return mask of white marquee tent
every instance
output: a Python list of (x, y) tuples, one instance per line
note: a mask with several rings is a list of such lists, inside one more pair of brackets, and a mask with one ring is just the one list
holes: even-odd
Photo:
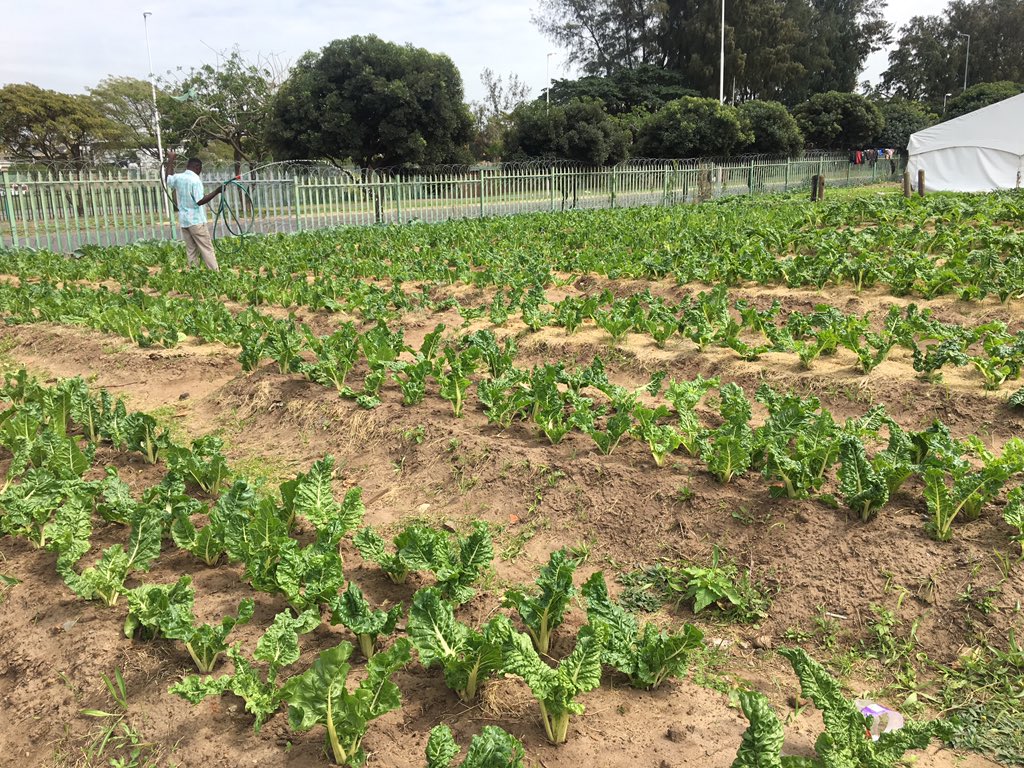
[(908, 167), (915, 185), (919, 168), (925, 170), (925, 189), (950, 191), (983, 192), (1024, 186), (1024, 93), (912, 134), (908, 146), (909, 158)]

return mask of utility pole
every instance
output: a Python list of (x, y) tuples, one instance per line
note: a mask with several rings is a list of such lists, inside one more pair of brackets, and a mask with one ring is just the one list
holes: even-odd
[(151, 90), (156, 136), (158, 147), (158, 157), (161, 167), (163, 164), (163, 160), (162, 139), (155, 84), (155, 76), (153, 68), (153, 63), (148, 33), (148, 17), (153, 14), (147, 11), (143, 13), (146, 45), (149, 62), (149, 78), (151, 86)]
[(970, 47), (970, 35), (962, 32), (958, 32), (957, 35), (966, 38), (966, 51), (965, 58), (964, 77), (963, 90), (966, 92), (968, 80), (968, 71)]
[(548, 111), (550, 103), (550, 89), (551, 85), (550, 72), (550, 59), (556, 53), (552, 52), (546, 53), (546, 85), (545, 90), (546, 108), (546, 112)]
[(725, 0), (721, 0), (721, 36), (720, 59), (720, 88), (719, 97), (720, 103), (724, 103), (724, 76), (725, 54)]
[(942, 110), (942, 115), (944, 116), (946, 110), (946, 106), (947, 100), (953, 94), (949, 93), (945, 93), (944, 96)]

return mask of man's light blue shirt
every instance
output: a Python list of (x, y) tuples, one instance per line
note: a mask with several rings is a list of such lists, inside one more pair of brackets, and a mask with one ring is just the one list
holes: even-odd
[(168, 176), (166, 182), (168, 187), (176, 192), (180, 226), (184, 228), (206, 223), (207, 219), (204, 208), (196, 204), (205, 195), (203, 183), (197, 174), (190, 170), (185, 170), (184, 172)]

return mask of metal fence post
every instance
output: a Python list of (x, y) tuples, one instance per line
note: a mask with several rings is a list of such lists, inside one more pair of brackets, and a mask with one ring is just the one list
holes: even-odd
[(19, 247), (19, 241), (12, 203), (12, 190), (8, 183), (7, 170), (7, 165), (0, 165), (0, 191), (2, 191), (4, 198), (4, 204), (6, 215), (11, 227), (12, 247)]
[(478, 169), (479, 189), (479, 212), (480, 218), (483, 218), (485, 214), (485, 208), (484, 173), (483, 169)]
[(551, 212), (555, 210), (555, 170), (553, 165), (549, 173), (549, 186), (550, 208)]
[(609, 172), (610, 208), (615, 209), (616, 192), (617, 170), (613, 165)]
[(301, 214), (300, 189), (300, 183), (298, 175), (293, 176), (293, 189), (295, 213), (296, 231), (302, 231)]
[(748, 175), (748, 191), (751, 196), (754, 192), (754, 161), (752, 157), (749, 164)]
[(784, 192), (788, 192), (788, 188), (790, 181), (790, 169), (791, 163), (790, 158), (787, 157), (786, 162), (784, 182)]

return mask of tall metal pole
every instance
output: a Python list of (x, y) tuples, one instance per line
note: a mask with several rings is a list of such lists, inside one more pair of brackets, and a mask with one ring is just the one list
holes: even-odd
[(724, 103), (724, 76), (725, 54), (725, 0), (721, 1), (721, 37), (720, 60), (720, 93), (719, 95), (720, 103)]
[[(152, 57), (148, 33), (148, 18), (152, 13), (147, 11), (143, 13), (146, 44), (149, 63), (149, 71), (155, 128), (158, 148), (158, 159), (160, 166), (157, 175), (158, 181), (161, 187), (161, 206), (165, 217), (170, 222), (172, 218), (171, 209), (168, 196), (164, 188), (163, 169), (164, 162), (159, 113), (157, 103), (155, 83), (155, 74), (153, 70)], [(174, 229), (172, 225), (172, 234)]]
[(965, 92), (967, 88), (968, 76), (969, 55), (970, 49), (970, 35), (965, 33), (959, 32), (958, 35), (966, 38), (966, 50), (965, 59), (964, 78), (963, 89)]
[(155, 75), (153, 69), (153, 63), (148, 33), (148, 17), (153, 14), (147, 11), (143, 13), (146, 44), (149, 63), (149, 80), (150, 80), (156, 136), (158, 147), (158, 158), (162, 168), (163, 162), (162, 139), (155, 84)]
[(546, 54), (546, 84), (545, 88), (546, 110), (548, 110), (550, 102), (550, 89), (551, 85), (550, 74), (550, 58), (554, 55), (553, 51)]

